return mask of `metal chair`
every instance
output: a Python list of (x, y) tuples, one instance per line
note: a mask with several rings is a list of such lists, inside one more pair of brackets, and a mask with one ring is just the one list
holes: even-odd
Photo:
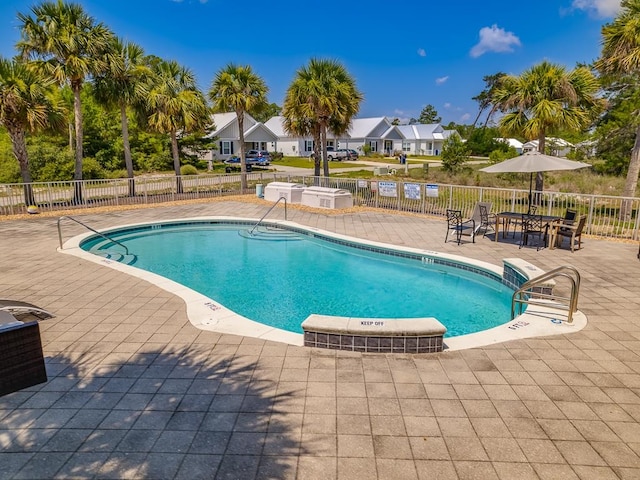
[(491, 203), (488, 208), (486, 204), (480, 203), (479, 208), (480, 224), (476, 232), (484, 229), (483, 238), (487, 234), (489, 229), (495, 233), (495, 226), (496, 218), (495, 214), (490, 214), (489, 211)]
[[(508, 236), (510, 226), (513, 226), (513, 232), (512, 237), (515, 238), (515, 234), (518, 227), (522, 228), (523, 224), (521, 219), (505, 219), (506, 225), (503, 225), (504, 237)], [(537, 209), (537, 205), (529, 205), (527, 213), (522, 215), (535, 215)]]
[(547, 224), (543, 220), (541, 215), (532, 215), (522, 214), (522, 234), (519, 247), (520, 248), (528, 244), (530, 236), (531, 237), (537, 238), (536, 247), (537, 251), (546, 244), (547, 228)]
[(475, 220), (471, 219), (464, 221), (463, 222), (461, 210), (457, 210), (447, 209), (446, 213), (447, 215), (447, 232), (445, 238), (445, 244), (447, 241), (449, 232), (454, 232), (456, 236), (456, 240), (458, 245), (460, 244), (462, 235), (470, 235), (474, 244), (475, 242), (475, 238), (476, 224)]

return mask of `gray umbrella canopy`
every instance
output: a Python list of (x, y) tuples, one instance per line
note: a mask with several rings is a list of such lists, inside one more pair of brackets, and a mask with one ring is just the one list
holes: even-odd
[(480, 169), (480, 171), (491, 173), (530, 173), (528, 202), (531, 209), (532, 201), (532, 189), (533, 173), (550, 171), (573, 170), (592, 166), (586, 163), (564, 159), (559, 157), (547, 155), (536, 151), (530, 151), (521, 155), (487, 167)]
[(535, 151), (530, 151), (521, 155), (493, 165), (480, 169), (480, 171), (491, 173), (506, 173), (510, 172), (517, 173), (528, 173), (565, 170), (572, 170), (589, 167), (589, 164), (548, 155)]

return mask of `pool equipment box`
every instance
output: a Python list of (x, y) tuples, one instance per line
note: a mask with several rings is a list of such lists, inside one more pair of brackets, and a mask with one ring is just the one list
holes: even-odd
[(338, 209), (349, 208), (353, 207), (353, 199), (352, 194), (348, 190), (324, 187), (307, 187), (302, 193), (302, 205), (319, 208)]
[(305, 189), (305, 186), (301, 184), (282, 182), (271, 182), (266, 187), (264, 191), (264, 199), (270, 201), (275, 202), (284, 197), (288, 203), (300, 203), (302, 198), (302, 194)]

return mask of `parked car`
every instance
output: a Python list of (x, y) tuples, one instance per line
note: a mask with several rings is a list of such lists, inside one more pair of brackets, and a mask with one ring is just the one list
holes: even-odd
[(350, 159), (353, 160), (357, 160), (359, 156), (358, 152), (357, 151), (352, 149), (348, 149), (348, 150), (350, 153)]
[(267, 166), (270, 165), (271, 159), (270, 153), (265, 150), (257, 150), (253, 149), (246, 152), (246, 159), (248, 164), (250, 163), (259, 165), (263, 165)]

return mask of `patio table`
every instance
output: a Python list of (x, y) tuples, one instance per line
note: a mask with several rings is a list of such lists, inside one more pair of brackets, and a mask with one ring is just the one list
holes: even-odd
[[(496, 214), (495, 232), (495, 236), (494, 241), (498, 241), (500, 226), (501, 224), (505, 226), (509, 222), (515, 220), (521, 220), (524, 213), (504, 211)], [(548, 231), (554, 221), (561, 220), (561, 217), (554, 215), (541, 215), (543, 221), (546, 225), (546, 231)], [(545, 232), (545, 244), (546, 242), (547, 235)], [(503, 230), (503, 238), (505, 237), (504, 228)]]

